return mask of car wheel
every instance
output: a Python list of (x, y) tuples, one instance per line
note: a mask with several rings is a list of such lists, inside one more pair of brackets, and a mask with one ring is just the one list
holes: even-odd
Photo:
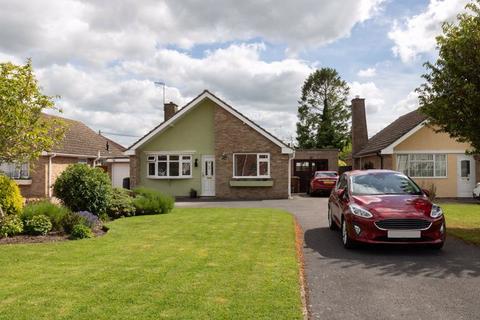
[(328, 208), (328, 226), (330, 230), (337, 230), (338, 228), (336, 224), (333, 220), (333, 218), (330, 206)]
[(342, 242), (344, 246), (346, 249), (350, 249), (354, 247), (354, 243), (353, 241), (348, 234), (347, 229), (347, 223), (344, 218), (343, 220), (342, 218), (342, 229), (341, 227), (342, 235)]

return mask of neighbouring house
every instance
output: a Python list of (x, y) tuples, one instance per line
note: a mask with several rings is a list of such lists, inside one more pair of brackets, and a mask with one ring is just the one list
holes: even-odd
[(338, 162), (338, 149), (331, 149), (325, 148), (323, 149), (299, 149), (295, 150), (295, 157), (292, 164), (292, 171), (293, 175), (292, 180), (292, 188), (293, 192), (306, 193), (309, 188), (310, 181), (316, 171), (339, 171)]
[(125, 171), (125, 167), (129, 170), (128, 157), (123, 156), (124, 147), (94, 131), (81, 122), (56, 116), (44, 114), (48, 118), (59, 118), (64, 122), (67, 127), (64, 139), (51, 150), (42, 152), (42, 154), (38, 160), (32, 163), (27, 163), (20, 165), (16, 164), (4, 163), (0, 164), (0, 170), (16, 181), (20, 188), (23, 196), (27, 198), (43, 198), (52, 196), (52, 187), (57, 177), (65, 170), (68, 165), (76, 163), (83, 163), (95, 166), (101, 167), (110, 174), (114, 185), (118, 186), (122, 186), (121, 182), (124, 178), (129, 176), (129, 172)]
[(446, 133), (437, 133), (428, 124), (427, 117), (416, 110), (402, 116), (369, 139), (368, 138), (364, 99), (356, 98), (352, 100), (352, 160), (354, 169), (392, 169), (405, 173), (414, 179), (419, 186), (429, 189), (433, 184), (436, 188), (436, 196), (441, 197), (472, 197), (472, 191), (475, 186), (476, 182), (480, 181), (480, 157), (467, 154), (471, 146), (467, 143), (458, 142)]
[(198, 196), (213, 197), (224, 199), (263, 199), (286, 198), (290, 197), (291, 161), (295, 151), (280, 140), (269, 133), (228, 104), (210, 92), (206, 90), (199, 95), (178, 111), (176, 104), (168, 103), (164, 105), (165, 120), (127, 149), (125, 153), (130, 157), (130, 181), (132, 187), (141, 186), (152, 188), (176, 197), (188, 197), (193, 189)]

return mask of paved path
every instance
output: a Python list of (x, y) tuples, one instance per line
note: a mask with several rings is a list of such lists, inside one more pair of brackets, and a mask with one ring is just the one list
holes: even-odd
[(250, 201), (240, 202), (192, 202), (178, 203), (178, 207), (266, 207), (286, 209), (296, 215), (304, 231), (304, 250), (311, 319), (447, 319), (451, 320), (470, 319), (480, 319), (480, 248), (468, 245), (450, 237), (442, 251), (438, 252), (422, 248), (377, 247), (346, 250), (342, 247), (339, 233), (328, 230), (326, 214), (327, 198), (315, 198), (297, 197), (293, 200)]

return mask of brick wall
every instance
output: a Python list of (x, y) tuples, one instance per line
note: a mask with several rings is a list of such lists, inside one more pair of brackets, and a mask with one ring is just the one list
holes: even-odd
[(138, 186), (139, 180), (140, 170), (139, 161), (139, 157), (138, 152), (137, 154), (129, 157), (130, 162), (130, 189), (132, 189)]
[[(30, 166), (30, 174), (32, 182), (30, 185), (21, 185), (20, 188), (23, 197), (28, 198), (43, 198), (48, 197), (48, 170), (49, 156), (42, 156)], [(64, 157), (54, 157), (52, 160), (52, 172), (51, 180), (52, 186), (59, 175), (71, 164), (78, 162), (78, 158)]]
[[(224, 199), (265, 199), (288, 198), (288, 176), (289, 154), (281, 154), (281, 148), (232, 115), (227, 111), (222, 108), (217, 106), (214, 113), (215, 146), (216, 176), (216, 197)], [(232, 179), (233, 171), (233, 153), (240, 152), (265, 153), (270, 153), (270, 170), (273, 183), (273, 187), (230, 187), (229, 183)]]
[(41, 157), (30, 165), (30, 175), (32, 182), (30, 185), (19, 185), (21, 192), (22, 196), (26, 198), (42, 198), (47, 197), (47, 182), (48, 174), (47, 170), (48, 166), (48, 157)]

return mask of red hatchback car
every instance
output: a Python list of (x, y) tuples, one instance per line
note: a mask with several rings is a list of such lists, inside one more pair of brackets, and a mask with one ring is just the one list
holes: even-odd
[(342, 174), (329, 198), (328, 209), (328, 221), (330, 229), (334, 230), (340, 228), (344, 246), (349, 249), (358, 243), (381, 244), (389, 243), (406, 244), (424, 244), (438, 249), (442, 249), (446, 236), (446, 227), (442, 209), (430, 201), (425, 191), (419, 188), (417, 184), (404, 174), (388, 170), (366, 170), (364, 171), (353, 171)]
[(309, 191), (310, 195), (323, 194), (330, 194), (333, 189), (334, 189), (338, 179), (338, 173), (334, 171), (316, 171), (313, 176), (310, 182)]

